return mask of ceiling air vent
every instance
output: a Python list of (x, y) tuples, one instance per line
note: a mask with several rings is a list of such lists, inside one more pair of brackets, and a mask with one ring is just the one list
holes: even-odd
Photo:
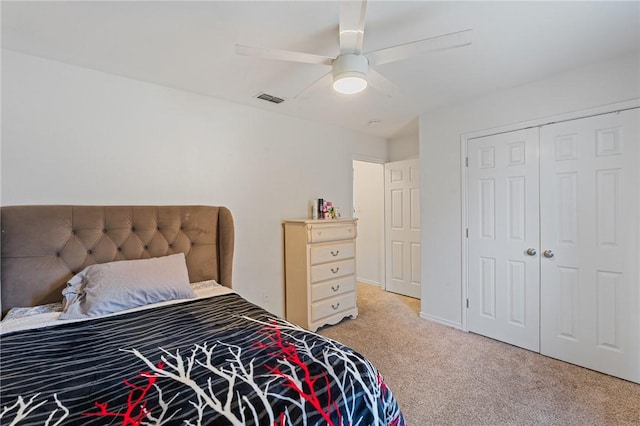
[(264, 93), (263, 93), (256, 97), (259, 99), (263, 100), (277, 104), (281, 103), (285, 100), (284, 99), (277, 97)]

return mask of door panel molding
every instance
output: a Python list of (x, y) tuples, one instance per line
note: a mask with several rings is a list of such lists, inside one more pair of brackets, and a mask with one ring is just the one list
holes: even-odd
[[(549, 142), (541, 133), (539, 140), (541, 153), (540, 190), (546, 185), (553, 185), (553, 215), (541, 203), (539, 209), (542, 215), (553, 216), (554, 225), (544, 240), (545, 220), (541, 219), (539, 244), (540, 268), (550, 267), (547, 277), (540, 275), (541, 282), (556, 282), (555, 288), (545, 289), (547, 301), (543, 303), (541, 290), (540, 310), (555, 330), (541, 341), (541, 353), (640, 383), (640, 249), (638, 242), (640, 238), (640, 178), (638, 170), (640, 163), (640, 100), (636, 100), (524, 123), (529, 127), (561, 128)], [(478, 188), (470, 187), (468, 161), (480, 168), (492, 167), (496, 161), (496, 150), (485, 149), (477, 156), (479, 160), (469, 158), (469, 142), (480, 137), (501, 134), (523, 128), (523, 124), (461, 135), (462, 221), (462, 329), (469, 332), (468, 305), (470, 276), (475, 273), (470, 266), (468, 230), (471, 216), (469, 201), (470, 193)], [(509, 240), (519, 240), (519, 193), (522, 189), (520, 181), (512, 176), (507, 185), (507, 216)], [(494, 271), (495, 280), (508, 280), (508, 320), (513, 326), (519, 322), (518, 265), (509, 260), (507, 276), (501, 277)], [(574, 123), (562, 125), (566, 121), (580, 120), (594, 118), (589, 123), (598, 123), (587, 137), (571, 130)], [(488, 190), (483, 233), (489, 238), (497, 231), (492, 228), (490, 194)], [(587, 171), (573, 170), (569, 165), (585, 157), (586, 150), (597, 165)], [(507, 149), (508, 164), (517, 164), (522, 157), (518, 143), (512, 142)], [(551, 354), (543, 344), (545, 338), (565, 343), (559, 354)], [(632, 120), (620, 125), (602, 115), (618, 112), (617, 116), (634, 116)], [(593, 255), (578, 254), (580, 247), (593, 247)], [(541, 252), (552, 248), (556, 255), (546, 257)], [(543, 160), (552, 167), (553, 173), (543, 170)], [(549, 332), (549, 327), (540, 322), (540, 333)], [(483, 291), (482, 304), (489, 302)], [(585, 231), (585, 223), (589, 224), (591, 231)], [(585, 204), (585, 200), (593, 200), (592, 204)], [(630, 140), (629, 132), (635, 134)]]
[[(540, 195), (541, 250), (549, 249), (555, 252), (554, 257), (541, 257), (541, 354), (559, 359), (629, 380), (640, 382), (640, 278), (637, 262), (640, 219), (638, 188), (640, 184), (640, 108), (547, 125), (541, 128)], [(576, 137), (575, 159), (557, 162), (556, 143), (568, 134)], [(560, 184), (564, 176), (575, 175), (570, 192)], [(568, 243), (565, 229), (573, 226), (574, 240)], [(562, 291), (562, 304), (556, 304), (558, 286), (568, 287)], [(571, 212), (565, 219), (565, 210), (576, 211), (575, 218)], [(571, 319), (571, 327), (566, 326)]]
[[(640, 99), (633, 99), (625, 101), (549, 116), (492, 128), (465, 133), (460, 135), (460, 158), (461, 208), (460, 236), (461, 248), (461, 277), (462, 281), (461, 296), (462, 317), (459, 325), (443, 319), (427, 315), (423, 316), (434, 321), (459, 328), (463, 331), (468, 331), (466, 307), (468, 296), (467, 289), (468, 283), (467, 268), (468, 258), (467, 254), (468, 248), (468, 241), (466, 235), (466, 231), (468, 227), (468, 207), (467, 203), (468, 193), (468, 170), (466, 166), (468, 157), (468, 143), (470, 139), (493, 135), (565, 121), (611, 113), (640, 107)], [(640, 258), (636, 260), (640, 263)]]
[(386, 290), (416, 298), (421, 298), (421, 255), (420, 222), (419, 159), (414, 159), (385, 163), (385, 242), (386, 264)]
[(527, 253), (531, 249), (537, 251), (539, 246), (538, 199), (538, 128), (521, 130), (469, 140), (468, 164), (469, 183), (467, 200), (469, 204), (468, 271), (468, 293), (469, 305), (466, 311), (469, 330), (498, 340), (539, 352), (539, 255), (535, 252)]

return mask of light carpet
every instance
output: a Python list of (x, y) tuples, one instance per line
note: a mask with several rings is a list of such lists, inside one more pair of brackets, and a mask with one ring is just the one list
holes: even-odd
[(348, 345), (371, 360), (381, 372), (396, 397), (409, 424), (414, 426), (445, 425), (640, 425), (640, 385), (609, 376), (474, 334), (464, 332), (420, 318), (418, 300), (386, 292), (375, 286), (358, 283), (358, 316), (356, 320), (347, 319), (336, 325), (322, 328), (319, 333)]

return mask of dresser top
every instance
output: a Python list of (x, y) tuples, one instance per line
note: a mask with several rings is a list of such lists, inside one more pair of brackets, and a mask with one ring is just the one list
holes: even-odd
[(283, 223), (293, 222), (294, 223), (317, 224), (326, 224), (337, 223), (350, 222), (354, 222), (358, 220), (357, 218), (337, 218), (335, 219), (287, 219), (283, 220)]

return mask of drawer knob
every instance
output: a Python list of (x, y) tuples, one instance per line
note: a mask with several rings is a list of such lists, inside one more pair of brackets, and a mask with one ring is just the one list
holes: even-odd
[(336, 310), (340, 307), (340, 303), (339, 301), (336, 305), (332, 304), (331, 305), (332, 309)]
[(336, 252), (332, 251), (330, 251), (331, 255), (335, 257), (336, 256), (339, 254), (339, 250), (334, 251)]
[(335, 286), (331, 286), (332, 291), (336, 292), (337, 291), (338, 291), (340, 287), (339, 283), (338, 285), (334, 287)]
[(331, 267), (331, 272), (335, 274), (339, 271), (339, 267), (334, 268), (336, 269), (332, 268)]

